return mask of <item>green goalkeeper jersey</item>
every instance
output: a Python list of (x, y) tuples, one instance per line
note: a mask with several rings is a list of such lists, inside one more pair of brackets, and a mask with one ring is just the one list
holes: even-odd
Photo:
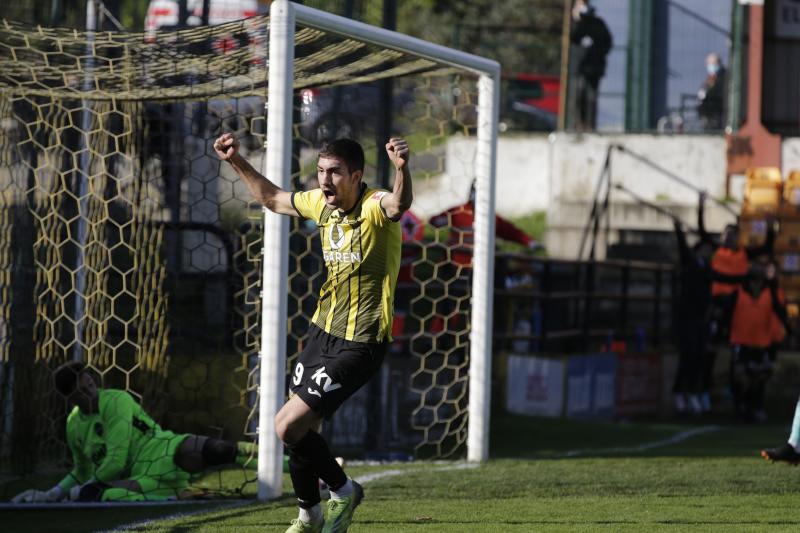
[(123, 390), (101, 389), (99, 393), (97, 413), (85, 414), (76, 406), (68, 416), (66, 432), (67, 442), (73, 456), (74, 468), (59, 484), (63, 490), (67, 491), (74, 486), (93, 480), (107, 483), (114, 480), (125, 479), (138, 455), (151, 440), (162, 433), (160, 426), (149, 416), (129, 393)]

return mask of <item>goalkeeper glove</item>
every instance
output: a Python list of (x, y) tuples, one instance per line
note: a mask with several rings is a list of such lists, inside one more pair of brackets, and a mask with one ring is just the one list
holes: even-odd
[(56, 485), (56, 486), (47, 491), (43, 491), (32, 489), (27, 490), (19, 494), (12, 499), (11, 502), (16, 504), (23, 503), (47, 503), (60, 501), (64, 495), (60, 486)]

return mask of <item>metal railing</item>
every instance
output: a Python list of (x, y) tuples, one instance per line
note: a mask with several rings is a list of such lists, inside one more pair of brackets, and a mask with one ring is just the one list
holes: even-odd
[(672, 299), (677, 281), (673, 265), (619, 260), (588, 261), (545, 259), (522, 254), (505, 254), (496, 255), (494, 350), (524, 351), (529, 353), (595, 351), (614, 342), (632, 343), (640, 350), (650, 347), (660, 347), (670, 340), (672, 325)]

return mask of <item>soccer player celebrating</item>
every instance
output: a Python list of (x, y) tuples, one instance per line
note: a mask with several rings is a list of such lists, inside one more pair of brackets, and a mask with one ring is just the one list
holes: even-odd
[(252, 443), (238, 443), (202, 436), (175, 433), (161, 429), (127, 391), (99, 388), (88, 369), (82, 362), (72, 362), (61, 366), (54, 373), (55, 387), (73, 408), (67, 419), (67, 442), (74, 461), (73, 469), (57, 485), (46, 491), (30, 489), (12, 498), (13, 503), (55, 502), (67, 499), (77, 501), (136, 501), (177, 499), (187, 487), (191, 475), (216, 465), (235, 464), (246, 465), (256, 449)]
[[(384, 147), (396, 170), (392, 192), (370, 189), (363, 183), (364, 155), (362, 147), (351, 139), (337, 139), (320, 151), (317, 166), (319, 188), (303, 192), (286, 192), (256, 171), (239, 153), (239, 144), (232, 134), (224, 134), (215, 141), (214, 148), (221, 159), (227, 161), (246, 183), (257, 200), (275, 213), (303, 217), (314, 221), (319, 228), (324, 260), (329, 275), (321, 289), (317, 307), (310, 324), (306, 343), (293, 372), (291, 386), (293, 394), (276, 415), (275, 430), (288, 449), (290, 474), (300, 510), (287, 533), (316, 532), (345, 532), (350, 525), (354, 510), (363, 498), (363, 488), (347, 476), (316, 429), (324, 418), (330, 418), (341, 404), (369, 380), (381, 366), (390, 339), (394, 294), (400, 261), (401, 231), (397, 222), (412, 203), (412, 187), (409, 169), (409, 149), (405, 140), (393, 137)], [(321, 512), (318, 477), (331, 488), (326, 521)]]

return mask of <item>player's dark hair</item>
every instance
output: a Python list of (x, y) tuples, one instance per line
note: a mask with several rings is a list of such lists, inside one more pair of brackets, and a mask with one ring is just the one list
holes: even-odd
[(79, 376), (86, 368), (86, 364), (76, 361), (63, 364), (54, 371), (54, 382), (55, 388), (59, 393), (65, 397), (69, 396), (76, 390)]
[(357, 141), (351, 139), (343, 138), (332, 141), (319, 152), (319, 157), (335, 157), (344, 161), (347, 165), (350, 172), (359, 171), (363, 172), (365, 159), (363, 148)]

